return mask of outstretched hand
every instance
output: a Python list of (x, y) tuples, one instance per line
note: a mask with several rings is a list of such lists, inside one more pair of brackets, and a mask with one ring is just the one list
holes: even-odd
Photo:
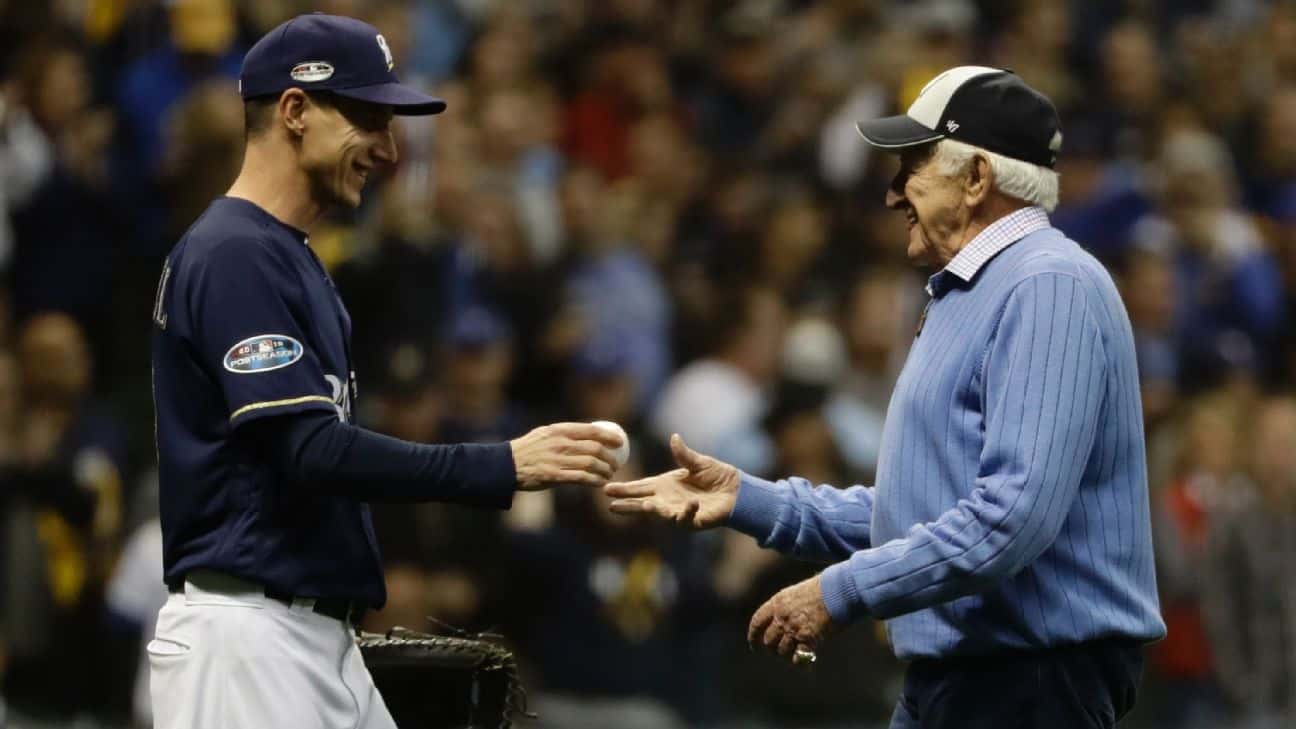
[(654, 476), (634, 481), (609, 483), (604, 492), (613, 499), (609, 508), (613, 513), (648, 515), (695, 529), (704, 529), (724, 524), (736, 503), (739, 481), (739, 470), (731, 465), (698, 453), (687, 446), (679, 435), (675, 433), (670, 440), (671, 451), (679, 468)]

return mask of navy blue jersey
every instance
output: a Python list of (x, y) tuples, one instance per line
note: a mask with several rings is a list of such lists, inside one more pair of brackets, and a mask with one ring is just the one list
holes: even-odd
[(306, 233), (286, 225), (249, 201), (226, 197), (215, 200), (171, 251), (162, 274), (154, 310), (153, 377), (166, 581), (174, 585), (195, 568), (212, 568), (300, 596), (353, 598), (379, 607), (385, 599), (381, 564), (367, 504), (310, 484), (287, 482), (239, 429), (256, 419), (314, 410), (326, 411), (349, 423), (355, 387), (349, 352), (350, 319), (325, 270), (307, 244)]

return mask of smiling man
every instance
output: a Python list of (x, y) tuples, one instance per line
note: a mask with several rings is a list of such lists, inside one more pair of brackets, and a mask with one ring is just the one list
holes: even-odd
[(153, 315), (153, 368), (165, 580), (171, 594), (158, 616), (155, 638), (148, 646), (154, 725), (158, 729), (316, 729), (323, 727), (394, 729), (395, 724), (360, 656), (353, 633), (360, 612), (383, 605), (387, 596), (369, 508), (369, 501), (450, 501), (507, 509), (515, 491), (564, 484), (602, 485), (613, 472), (619, 437), (586, 423), (566, 423), (539, 428), (511, 442), (475, 445), (425, 445), (389, 438), (351, 424), (356, 391), (350, 348), (351, 319), (309, 242), (308, 231), (329, 208), (355, 208), (371, 171), (398, 159), (391, 129), (392, 114), (433, 114), (446, 104), (398, 83), (388, 45), (372, 26), (353, 19), (314, 13), (292, 19), (264, 36), (245, 57), (240, 82), (248, 126), (243, 168), (225, 197), (215, 200), (174, 247), (163, 268)]
[(689, 449), (676, 435), (671, 444), (680, 468), (651, 478), (606, 486), (616, 512), (653, 514), (697, 529), (727, 524), (786, 554), (833, 564), (819, 575), (774, 595), (752, 618), (748, 639), (791, 658), (812, 656), (835, 631), (865, 616), (885, 621), (896, 655), (910, 663), (891, 728), (968, 729), (997, 727), (1108, 728), (1131, 709), (1141, 673), (1143, 644), (1164, 637), (1155, 584), (1139, 389), (1130, 323), (1110, 276), (1097, 261), (1048, 223), (1059, 188), (1053, 167), (1063, 138), (1053, 104), (1007, 70), (970, 66), (951, 69), (931, 80), (904, 115), (862, 123), (859, 130), (872, 145), (899, 153), (901, 164), (885, 202), (909, 220), (907, 249), (910, 259), (935, 271), (926, 285), (930, 298), (888, 408), (875, 486), (840, 490), (792, 478), (770, 483)]

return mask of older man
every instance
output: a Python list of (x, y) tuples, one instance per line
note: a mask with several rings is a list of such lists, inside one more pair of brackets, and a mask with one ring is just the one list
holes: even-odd
[(887, 413), (876, 485), (838, 490), (793, 478), (771, 483), (691, 450), (676, 435), (671, 444), (680, 468), (651, 478), (607, 486), (615, 512), (649, 513), (696, 528), (725, 524), (756, 537), (762, 545), (802, 558), (834, 563), (819, 575), (775, 594), (752, 618), (749, 641), (806, 661), (831, 633), (865, 616), (885, 620), (896, 654), (910, 663), (891, 727), (1112, 727), (1132, 706), (1142, 667), (1142, 645), (1164, 636), (1155, 587), (1139, 391), (1131, 327), (1114, 285), (1101, 265), (1049, 224), (1047, 213), (1056, 203), (1058, 182), (1053, 167), (1062, 136), (1052, 103), (1009, 72), (983, 67), (957, 67), (933, 78), (904, 115), (862, 123), (859, 130), (871, 144), (899, 153), (901, 164), (886, 201), (909, 221), (908, 255), (937, 271), (928, 281), (929, 300)]

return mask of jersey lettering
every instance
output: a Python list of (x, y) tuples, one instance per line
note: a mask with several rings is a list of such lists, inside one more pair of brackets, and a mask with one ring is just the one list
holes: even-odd
[(345, 385), (338, 376), (331, 374), (325, 374), (325, 378), (331, 388), (333, 402), (340, 421), (344, 422), (350, 422), (351, 410), (351, 396), (352, 388)]
[(166, 260), (160, 278), (155, 297), (155, 303), (153, 311), (153, 322), (162, 329), (166, 329), (167, 321), (167, 315), (165, 312), (164, 300), (167, 284), (171, 274), (170, 260)]

